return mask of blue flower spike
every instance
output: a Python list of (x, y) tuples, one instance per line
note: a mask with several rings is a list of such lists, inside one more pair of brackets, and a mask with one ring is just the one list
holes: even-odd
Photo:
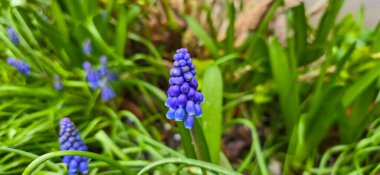
[(175, 55), (173, 57), (174, 60), (173, 67), (170, 71), (171, 78), (169, 80), (170, 87), (167, 92), (168, 97), (165, 104), (169, 109), (166, 115), (167, 119), (172, 120), (180, 121), (184, 121), (184, 124), (187, 129), (192, 129), (194, 122), (194, 117), (202, 117), (202, 110), (200, 105), (203, 101), (203, 94), (197, 91), (198, 83), (195, 77), (196, 73), (194, 65), (187, 50), (183, 48), (177, 50)]
[(20, 60), (13, 58), (8, 58), (7, 61), (8, 64), (12, 66), (16, 69), (21, 73), (26, 74), (24, 75), (29, 75), (30, 73), (30, 68), (28, 64)]
[(9, 37), (14, 44), (17, 45), (19, 44), (19, 38), (17, 34), (14, 29), (15, 28), (10, 27), (9, 26), (7, 30)]
[[(79, 131), (78, 131), (73, 122), (71, 122), (69, 118), (63, 118), (60, 122), (59, 142), (61, 146), (59, 150), (65, 150), (86, 151), (88, 149), (81, 138)], [(88, 163), (90, 159), (86, 157), (76, 156), (65, 156), (62, 158), (62, 162), (68, 166), (68, 175), (75, 175), (78, 173), (87, 174), (88, 172)]]

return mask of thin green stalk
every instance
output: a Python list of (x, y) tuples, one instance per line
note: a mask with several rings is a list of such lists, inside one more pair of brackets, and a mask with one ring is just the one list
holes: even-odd
[(252, 143), (253, 146), (250, 149), (248, 154), (244, 160), (241, 164), (238, 169), (238, 172), (242, 172), (248, 165), (251, 160), (254, 153), (256, 154), (256, 158), (258, 162), (261, 174), (264, 175), (269, 175), (265, 161), (265, 158), (261, 149), (260, 142), (255, 126), (249, 120), (245, 119), (237, 119), (232, 121), (232, 124), (243, 124), (247, 126), (251, 131)]
[[(197, 156), (199, 160), (200, 159), (203, 160), (203, 155), (202, 155), (200, 146), (198, 141), (197, 140), (196, 136), (195, 135), (195, 131), (193, 127), (191, 130), (190, 128), (190, 134), (193, 141), (194, 148)], [(207, 172), (202, 168), (201, 170), (203, 175), (207, 175)]]
[(132, 174), (130, 171), (121, 165), (116, 161), (102, 155), (90, 152), (78, 151), (55, 151), (57, 152), (53, 152), (45, 154), (39, 157), (32, 162), (27, 166), (22, 174), (23, 175), (31, 175), (38, 167), (40, 165), (44, 162), (52, 158), (57, 157), (68, 155), (75, 156), (82, 156), (87, 157), (89, 158), (103, 161), (107, 163), (115, 168), (119, 169), (122, 173), (123, 174)]
[[(28, 152), (16, 149), (5, 147), (0, 147), (0, 151), (15, 153), (20, 155), (34, 159), (38, 158), (39, 156)], [(56, 165), (52, 162), (51, 161), (47, 161), (47, 166), (55, 170), (60, 172), (61, 174), (61, 169)]]
[(211, 171), (222, 174), (231, 175), (241, 175), (241, 174), (224, 168), (210, 163), (198, 160), (191, 159), (185, 158), (167, 158), (169, 159), (165, 159), (158, 161), (154, 162), (140, 170), (137, 175), (142, 175), (149, 172), (149, 171), (154, 169), (159, 166), (167, 164), (175, 163), (176, 164), (182, 164), (190, 166), (194, 166), (205, 169), (206, 170)]

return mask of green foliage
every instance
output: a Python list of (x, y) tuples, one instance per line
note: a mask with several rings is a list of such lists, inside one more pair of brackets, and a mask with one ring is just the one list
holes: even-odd
[(210, 153), (211, 159), (213, 163), (219, 164), (220, 160), (219, 156), (221, 147), (222, 123), (223, 118), (222, 113), (222, 107), (223, 101), (222, 103), (223, 83), (222, 74), (220, 70), (217, 66), (210, 66), (205, 72), (203, 83), (202, 92), (204, 95), (205, 100), (202, 106), (203, 112), (203, 116), (208, 116), (202, 118), (201, 122), (205, 137)]
[[(329, 0), (317, 27), (309, 26), (308, 10), (303, 3), (289, 8), (283, 0), (275, 0), (269, 5), (256, 26), (237, 23), (243, 18), (257, 18), (243, 15), (248, 4), (241, 1), (226, 1), (213, 4), (201, 4), (184, 2), (183, 9), (172, 6), (171, 1), (164, 0), (160, 2), (145, 0), (140, 1), (92, 0), (65, 1), (61, 0), (41, 1), (13, 1), (0, 1), (0, 174), (66, 174), (67, 169), (57, 157), (68, 155), (78, 155), (91, 157), (89, 174), (220, 174), (272, 174), (277, 161), (284, 168), (278, 169), (284, 174), (377, 174), (380, 170), (379, 162), (380, 124), (379, 116), (380, 104), (380, 24), (374, 29), (363, 28), (363, 15), (356, 19), (351, 14), (337, 19), (344, 0)], [(196, 67), (199, 86), (205, 98), (202, 118), (196, 118), (194, 128), (190, 131), (183, 127), (183, 123), (174, 124), (165, 119), (165, 102), (169, 73), (168, 66), (174, 51), (181, 47), (188, 47)], [(107, 56), (110, 71), (118, 74), (118, 80), (110, 83), (118, 96), (106, 103), (101, 100), (101, 90), (89, 88), (82, 65), (84, 61), (89, 61), (98, 69), (101, 55)], [(82, 134), (82, 138), (89, 147), (89, 152), (59, 151), (57, 124), (64, 117), (70, 117)], [(30, 64), (31, 72), (29, 76), (22, 75), (6, 62), (7, 57), (14, 57)], [(16, 46), (9, 37), (7, 27), (13, 27), (21, 41)], [(61, 92), (53, 89), (54, 75), (60, 75), (64, 88)], [(89, 38), (92, 42), (93, 51), (89, 56), (82, 53), (83, 44)], [(277, 19), (285, 19), (286, 29), (272, 27)], [(235, 42), (240, 36), (244, 39), (240, 45)], [(288, 8), (283, 14), (277, 12), (284, 7)]]

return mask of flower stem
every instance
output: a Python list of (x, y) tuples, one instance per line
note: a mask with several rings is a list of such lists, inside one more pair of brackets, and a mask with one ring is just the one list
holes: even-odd
[[(199, 159), (203, 160), (204, 159), (202, 155), (200, 145), (198, 139), (196, 137), (195, 129), (193, 128), (191, 129), (190, 130), (190, 134), (193, 141), (193, 146), (194, 144), (195, 151), (198, 158)], [(201, 168), (202, 173), (203, 175), (207, 175), (207, 171), (205, 169)]]
[(39, 165), (48, 160), (54, 157), (58, 157), (67, 155), (78, 156), (82, 156), (87, 157), (93, 159), (101, 160), (118, 169), (123, 173), (121, 174), (125, 174), (127, 175), (132, 173), (129, 170), (125, 168), (116, 161), (102, 155), (90, 152), (80, 151), (55, 151), (57, 152), (53, 152), (45, 154), (39, 157), (32, 162), (27, 166), (22, 174), (23, 175), (28, 175), (32, 174), (34, 170), (38, 168)]

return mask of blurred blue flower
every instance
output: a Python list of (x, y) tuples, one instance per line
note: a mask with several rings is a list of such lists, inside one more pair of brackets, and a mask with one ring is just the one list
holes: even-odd
[(106, 66), (107, 64), (107, 58), (104, 56), (103, 55), (100, 59), (101, 64), (98, 71), (99, 71), (99, 73), (102, 78), (107, 76), (109, 72)]
[(29, 75), (30, 73), (30, 68), (28, 64), (20, 60), (12, 58), (8, 58), (7, 61), (7, 63), (15, 68), (20, 72), (26, 75)]
[(113, 73), (110, 73), (107, 79), (109, 81), (114, 81), (118, 80), (118, 78), (117, 74)]
[(108, 101), (114, 98), (115, 96), (115, 94), (111, 86), (106, 82), (106, 84), (102, 87), (101, 92), (102, 97), (102, 101)]
[(62, 90), (63, 88), (63, 84), (59, 75), (54, 75), (54, 89), (58, 91)]
[(168, 97), (165, 104), (169, 109), (166, 115), (167, 119), (174, 119), (178, 121), (184, 120), (184, 124), (187, 129), (191, 129), (194, 123), (194, 116), (200, 117), (202, 114), (202, 110), (200, 105), (203, 101), (203, 96), (199, 91), (197, 93), (198, 83), (195, 77), (194, 77), (196, 73), (194, 65), (187, 50), (183, 48), (177, 50), (173, 58), (174, 58), (173, 68), (170, 70), (170, 74), (171, 78), (169, 79), (170, 87), (167, 92)]
[[(74, 123), (71, 122), (69, 118), (63, 118), (60, 122), (60, 129), (59, 136), (60, 150), (68, 150), (83, 151), (87, 151), (88, 149), (81, 138), (80, 134), (76, 127), (75, 127)], [(71, 175), (75, 175), (80, 172), (80, 173), (84, 174), (88, 173), (88, 163), (90, 159), (86, 157), (76, 156), (65, 156), (62, 158), (62, 162), (68, 166), (68, 174)]]
[(17, 45), (19, 44), (19, 38), (17, 34), (14, 29), (15, 28), (9, 27), (8, 28), (8, 34), (12, 42)]
[(83, 49), (83, 53), (86, 55), (90, 55), (92, 51), (92, 44), (90, 39), (87, 39), (84, 44)]
[(86, 73), (86, 78), (89, 83), (90, 83), (90, 87), (93, 89), (97, 88), (100, 84), (100, 76), (98, 72), (99, 71), (94, 70), (91, 64), (92, 63), (86, 62), (83, 63), (83, 68), (85, 69)]

